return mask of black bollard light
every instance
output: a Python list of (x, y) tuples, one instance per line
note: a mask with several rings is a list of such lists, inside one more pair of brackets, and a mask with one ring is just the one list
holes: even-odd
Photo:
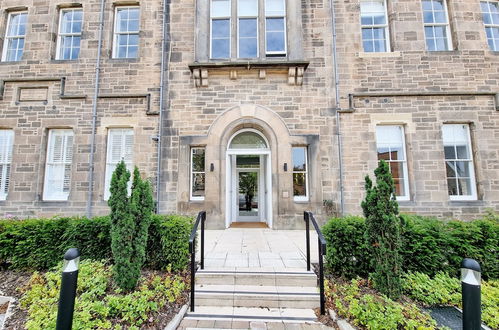
[(60, 293), (56, 326), (56, 330), (70, 330), (72, 327), (75, 299), (77, 286), (78, 268), (80, 253), (77, 248), (72, 248), (67, 250), (64, 256), (64, 260)]
[(462, 299), (463, 313), (463, 330), (481, 330), (481, 269), (479, 264), (475, 259), (465, 258), (461, 264)]

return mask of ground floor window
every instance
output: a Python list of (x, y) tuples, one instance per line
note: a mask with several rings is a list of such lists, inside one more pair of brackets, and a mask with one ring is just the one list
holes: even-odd
[(191, 148), (190, 167), (191, 171), (190, 198), (192, 200), (204, 200), (205, 192), (205, 148), (198, 147)]
[(13, 147), (14, 131), (10, 129), (2, 129), (0, 132), (0, 200), (6, 200), (8, 192), (10, 179), (10, 172), (12, 159)]
[[(133, 149), (134, 137), (132, 128), (118, 128), (114, 129), (109, 129), (108, 135), (105, 182), (104, 199), (108, 200), (110, 196), (110, 184), (113, 173), (119, 162), (124, 161), (128, 170), (133, 170)], [(129, 190), (130, 190), (132, 179), (129, 182)]]
[(410, 200), (408, 178), (407, 160), (405, 147), (404, 130), (402, 126), (398, 125), (384, 125), (376, 127), (376, 139), (378, 160), (385, 160), (389, 165), (390, 169), (395, 185), (395, 193), (398, 200)]
[(67, 200), (70, 192), (71, 178), (71, 169), (73, 150), (73, 142), (74, 134), (71, 129), (51, 129), (49, 132), (46, 163), (43, 197), (44, 200)]
[(477, 199), (476, 190), (475, 177), (471, 144), (469, 125), (465, 124), (447, 124), (442, 127), (446, 169), (448, 192), (451, 200), (473, 199)]
[(308, 201), (308, 186), (307, 173), (308, 169), (307, 154), (307, 147), (292, 147), (293, 184), (293, 196), (295, 201)]

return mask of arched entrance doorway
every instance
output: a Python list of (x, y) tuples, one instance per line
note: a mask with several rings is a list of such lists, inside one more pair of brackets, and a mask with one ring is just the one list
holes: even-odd
[(269, 142), (258, 130), (252, 129), (243, 129), (236, 132), (229, 140), (226, 155), (226, 194), (226, 227), (229, 227), (232, 222), (262, 222), (267, 223), (270, 228), (272, 228), (272, 200), (271, 167), (271, 154)]

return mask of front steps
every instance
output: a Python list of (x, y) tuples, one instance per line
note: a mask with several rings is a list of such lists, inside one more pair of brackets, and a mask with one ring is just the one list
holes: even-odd
[(236, 268), (232, 269), (206, 270), (197, 270), (196, 277), (195, 311), (187, 313), (178, 329), (199, 328), (221, 328), (244, 329), (252, 328), (285, 329), (298, 324), (298, 328), (306, 326), (319, 325), (314, 309), (319, 307), (320, 301), (317, 285), (317, 277), (315, 273), (300, 269), (284, 269), (262, 268), (258, 269), (244, 268)]

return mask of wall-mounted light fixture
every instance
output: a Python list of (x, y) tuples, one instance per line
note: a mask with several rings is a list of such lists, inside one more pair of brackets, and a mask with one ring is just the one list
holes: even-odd
[(213, 172), (214, 170), (214, 164), (212, 163), (210, 163), (210, 171)]
[(287, 163), (284, 163), (284, 171), (287, 171), (288, 170), (288, 166)]

